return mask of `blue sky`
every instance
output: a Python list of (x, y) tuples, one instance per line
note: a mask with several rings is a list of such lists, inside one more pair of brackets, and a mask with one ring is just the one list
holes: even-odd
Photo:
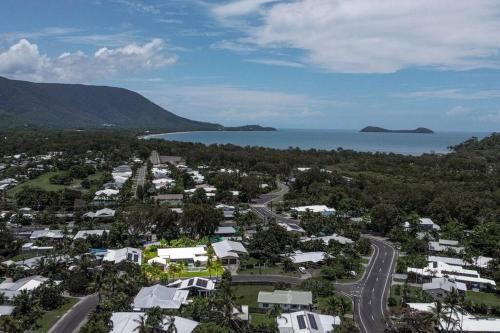
[(378, 0), (241, 0), (225, 1), (191, 0), (136, 1), (128, 0), (5, 0), (0, 3), (0, 76), (42, 82), (62, 82), (113, 85), (135, 90), (174, 113), (193, 119), (236, 125), (256, 123), (283, 128), (331, 128), (356, 129), (369, 125), (399, 128), (428, 127), (437, 130), (497, 131), (500, 127), (500, 2), (496, 0)]

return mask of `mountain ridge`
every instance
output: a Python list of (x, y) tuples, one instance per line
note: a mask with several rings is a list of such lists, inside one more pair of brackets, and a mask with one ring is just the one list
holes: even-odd
[(367, 126), (360, 130), (360, 132), (371, 133), (403, 133), (424, 134), (432, 134), (435, 132), (430, 129), (422, 127), (419, 127), (415, 129), (405, 130), (406, 129), (398, 130), (394, 130), (386, 129), (381, 127), (373, 126)]
[[(124, 88), (78, 84), (48, 83), (36, 83), (27, 81), (13, 80), (0, 76), (0, 127), (31, 127), (74, 129), (88, 129), (111, 128), (143, 130), (171, 132), (175, 131), (226, 130), (225, 126), (215, 123), (196, 121), (179, 116), (159, 106), (138, 93)], [(260, 126), (250, 125), (248, 130), (259, 130)], [(236, 129), (240, 127), (229, 127)]]

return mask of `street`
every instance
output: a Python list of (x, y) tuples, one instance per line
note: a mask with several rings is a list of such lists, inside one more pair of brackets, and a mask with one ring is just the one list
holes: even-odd
[[(397, 253), (393, 246), (383, 239), (369, 235), (362, 236), (370, 239), (374, 250), (372, 258), (365, 270), (365, 274), (359, 281), (352, 283), (339, 283), (335, 284), (336, 290), (347, 296), (353, 300), (354, 308), (354, 317), (359, 326), (362, 333), (375, 333), (384, 332), (386, 326), (385, 321), (387, 299), (390, 291), (391, 281), (391, 276), (396, 266)], [(284, 194), (288, 192), (288, 188), (284, 183), (280, 183), (280, 190), (276, 192), (263, 195), (251, 207), (257, 214), (265, 219), (275, 218), (277, 222), (292, 223), (297, 224), (298, 221), (285, 218), (274, 213), (266, 205), (271, 201), (280, 199)], [(269, 276), (267, 281), (265, 276), (239, 276), (237, 281), (241, 283), (245, 279), (255, 279), (261, 282), (286, 282), (275, 276)], [(295, 284), (300, 283), (300, 279), (296, 278), (286, 278), (288, 283)]]
[(98, 296), (94, 294), (85, 297), (65, 314), (64, 316), (59, 319), (56, 323), (49, 331), (49, 333), (69, 333), (76, 332), (87, 317), (90, 312), (94, 310), (98, 303)]

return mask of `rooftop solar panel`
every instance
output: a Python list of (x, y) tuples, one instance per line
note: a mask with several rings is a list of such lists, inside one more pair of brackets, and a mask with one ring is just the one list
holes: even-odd
[(208, 281), (206, 280), (198, 279), (196, 285), (201, 287), (205, 288), (207, 287), (207, 283)]
[(187, 285), (190, 286), (192, 286), (194, 281), (194, 279), (191, 279), (189, 280)]
[(314, 316), (315, 315), (308, 313), (310, 314), (307, 314), (311, 328), (317, 330), (318, 328), (316, 320)]
[(299, 329), (305, 329), (306, 327), (306, 325), (304, 315), (298, 315), (297, 318), (298, 323), (299, 327)]

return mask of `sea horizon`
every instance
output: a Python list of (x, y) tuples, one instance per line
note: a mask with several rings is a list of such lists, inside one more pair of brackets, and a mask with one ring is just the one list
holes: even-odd
[(281, 149), (297, 148), (304, 149), (333, 150), (342, 149), (363, 152), (395, 153), (406, 155), (421, 155), (427, 153), (436, 153), (443, 154), (451, 152), (448, 147), (457, 145), (473, 137), (483, 138), (494, 132), (458, 131), (436, 131), (432, 134), (400, 133), (376, 133), (362, 132), (358, 129), (309, 129), (287, 128), (277, 128), (277, 131), (187, 131), (152, 134), (143, 136), (143, 138), (154, 138), (173, 141), (180, 141), (207, 144), (232, 144), (244, 147), (251, 146)]

